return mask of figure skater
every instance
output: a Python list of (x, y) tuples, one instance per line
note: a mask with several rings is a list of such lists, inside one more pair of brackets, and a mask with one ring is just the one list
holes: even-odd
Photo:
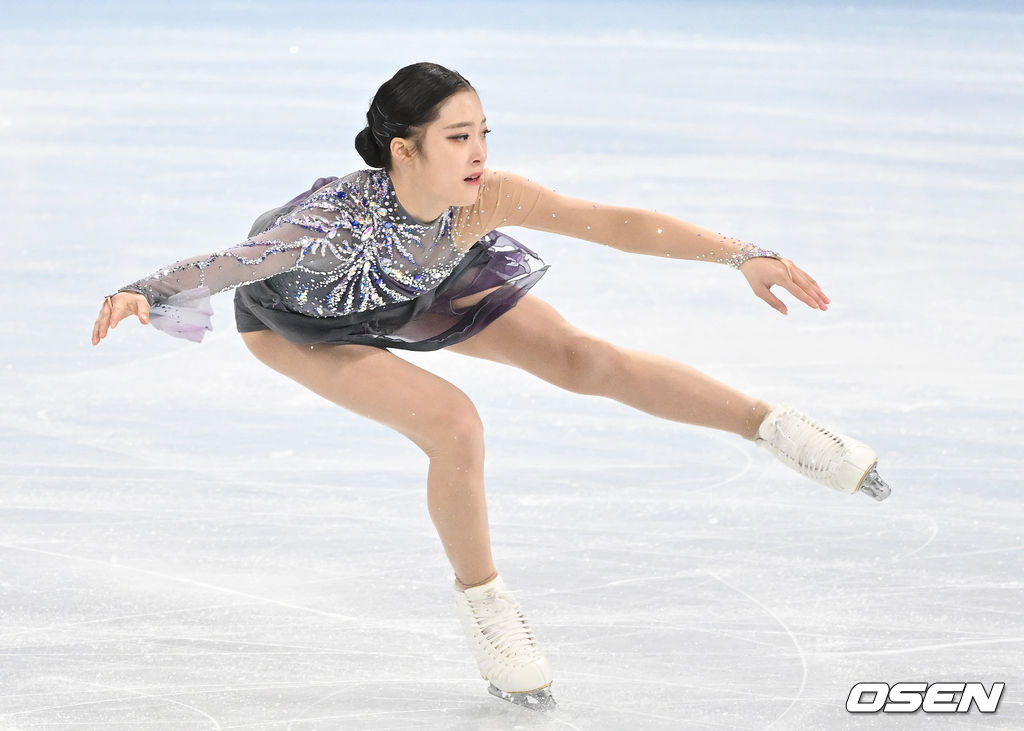
[(97, 345), (121, 320), (133, 315), (173, 336), (199, 341), (210, 329), (210, 294), (233, 287), (236, 325), (247, 348), (263, 363), (338, 405), (393, 428), (413, 441), (429, 457), (426, 504), (453, 570), (456, 605), (471, 650), (492, 694), (526, 707), (553, 709), (550, 666), (519, 604), (493, 565), (485, 500), (483, 428), (474, 403), (453, 384), (395, 355), (391, 349), (450, 351), (516, 366), (571, 392), (608, 397), (665, 419), (731, 432), (761, 445), (800, 473), (843, 493), (864, 492), (881, 501), (890, 491), (875, 471), (877, 456), (867, 445), (825, 428), (798, 411), (749, 396), (669, 358), (614, 345), (571, 325), (551, 306), (528, 291), (549, 268), (536, 253), (497, 228), (519, 226), (569, 236), (638, 254), (721, 263), (739, 270), (756, 295), (785, 315), (787, 306), (770, 291), (777, 284), (810, 308), (825, 310), (830, 302), (813, 278), (781, 255), (657, 212), (595, 203), (559, 194), (520, 175), (486, 168), (488, 127), (477, 91), (460, 73), (426, 62), (405, 66), (377, 90), (366, 115), (367, 125), (355, 138), (356, 149), (369, 167), (340, 178), (323, 178), (288, 203), (259, 217), (243, 244), (176, 262), (106, 297), (93, 327), (92, 344)]

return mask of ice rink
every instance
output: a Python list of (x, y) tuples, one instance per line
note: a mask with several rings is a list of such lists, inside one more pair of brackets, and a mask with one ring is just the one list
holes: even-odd
[[(0, 282), (0, 333), (0, 730), (664, 729), (1024, 728), (1024, 314), (1024, 11), (1018, 3), (857, 4), (727, 3), (173, 3), (23, 3), (0, 1)], [(234, 331), (231, 291), (214, 296), (214, 331), (197, 345), (127, 320), (94, 349), (90, 329), (105, 294), (175, 261), (242, 242), (253, 219), (324, 177), (366, 167), (352, 147), (375, 89), (403, 65), (427, 59), (461, 71), (479, 91), (490, 127), (488, 168), (513, 170), (572, 197), (654, 209), (785, 254), (815, 277), (833, 301), (829, 312), (808, 310), (783, 291), (788, 318), (753, 297), (741, 274), (721, 265), (648, 257), (528, 229), (508, 229), (552, 266), (532, 291), (580, 327), (622, 345), (671, 357), (768, 401), (788, 403), (874, 446), (894, 495), (884, 502), (839, 494), (799, 477), (756, 446), (730, 435), (657, 418), (610, 399), (573, 394), (512, 368), (447, 352), (393, 352), (452, 381), (474, 400), (486, 426), (488, 503), (496, 565), (521, 602), (553, 666), (557, 712), (541, 716), (489, 697), (461, 633), (451, 592), (452, 573), (426, 509), (426, 455), (400, 434), (331, 404), (257, 362)], [(997, 714), (850, 715), (845, 700), (856, 682), (1005, 682)]]

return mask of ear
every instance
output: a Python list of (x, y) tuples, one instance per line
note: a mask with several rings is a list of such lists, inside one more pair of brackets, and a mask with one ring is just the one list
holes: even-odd
[(409, 161), (414, 157), (415, 153), (411, 140), (404, 138), (400, 138), (396, 137), (391, 140), (390, 145), (392, 160), (405, 162)]

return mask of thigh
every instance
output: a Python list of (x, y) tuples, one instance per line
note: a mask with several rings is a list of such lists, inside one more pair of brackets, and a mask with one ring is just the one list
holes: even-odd
[(571, 324), (552, 306), (537, 296), (527, 293), (513, 307), (471, 338), (447, 347), (449, 351), (486, 359), (518, 367), (561, 387), (578, 392), (592, 393), (619, 363), (621, 351), (613, 345)]
[(271, 330), (242, 333), (244, 342), (253, 355), (270, 367), (336, 404), (394, 429), (408, 437), (429, 454), (454, 439), (464, 444), (469, 440), (482, 439), (482, 428), (475, 406), (466, 394), (448, 381), (399, 357), (387, 350), (371, 346), (351, 344), (337, 345), (299, 345), (286, 340)]
[(457, 311), (466, 308), (476, 303), (488, 294), (500, 288), (503, 285), (500, 285), (460, 298), (452, 300), (451, 304), (453, 309)]

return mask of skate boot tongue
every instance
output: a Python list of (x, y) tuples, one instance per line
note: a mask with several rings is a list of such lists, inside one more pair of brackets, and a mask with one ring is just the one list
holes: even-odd
[[(504, 656), (508, 662), (516, 664), (528, 663), (536, 657), (537, 649), (533, 635), (519, 606), (513, 595), (506, 590), (499, 578), (488, 584), (467, 589), (465, 593), (474, 613), (478, 629), (497, 652)], [(482, 591), (470, 594), (477, 589)]]
[(469, 600), (479, 600), (497, 592), (503, 592), (507, 591), (506, 587), (500, 574), (490, 581), (484, 584), (467, 588), (463, 592)]

